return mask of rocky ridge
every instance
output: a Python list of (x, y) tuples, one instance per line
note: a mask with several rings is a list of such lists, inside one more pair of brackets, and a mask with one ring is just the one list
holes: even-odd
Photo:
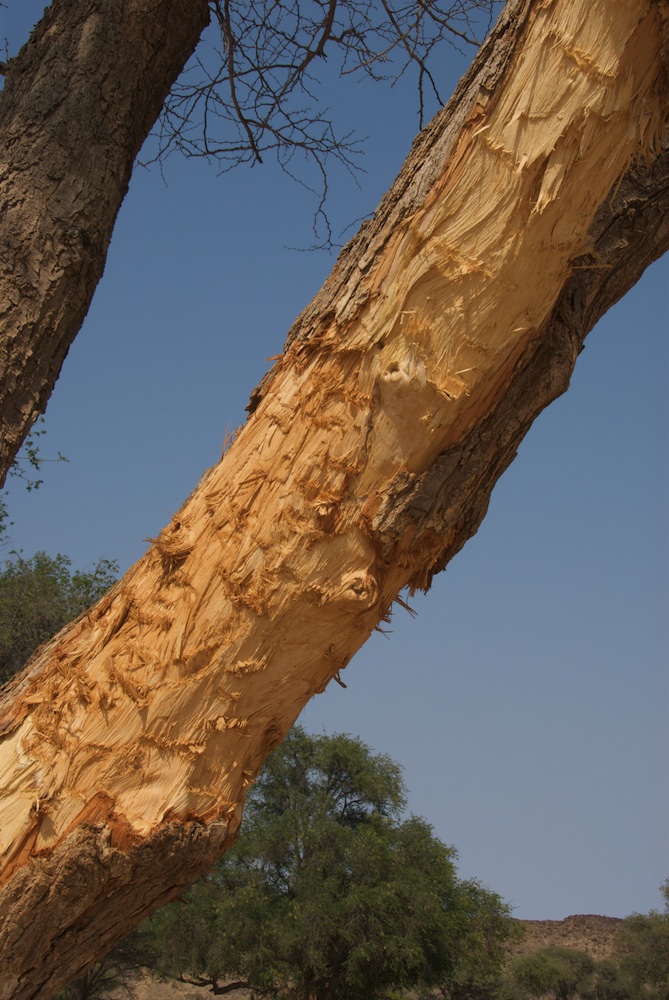
[(526, 927), (526, 933), (523, 941), (514, 945), (510, 950), (511, 955), (521, 955), (541, 948), (552, 947), (564, 947), (583, 951), (596, 960), (610, 957), (613, 953), (615, 935), (623, 920), (619, 918), (588, 914), (589, 915), (571, 915), (562, 920), (538, 920), (518, 921)]

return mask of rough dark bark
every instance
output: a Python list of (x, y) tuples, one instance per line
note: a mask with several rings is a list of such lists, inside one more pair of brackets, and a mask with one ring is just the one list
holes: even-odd
[(83, 321), (102, 273), (115, 220), (126, 191), (137, 154), (159, 114), (168, 91), (194, 49), (208, 18), (208, 0), (54, 0), (30, 39), (6, 69), (4, 89), (0, 97), (0, 487), (25, 434), (45, 406), (69, 348)]
[[(30, 998), (54, 991), (217, 857), (235, 837), (247, 787), (306, 701), (344, 668), (405, 586), (424, 588), (480, 524), (492, 489), (537, 413), (565, 389), (588, 329), (669, 245), (669, 155), (666, 140), (666, 4), (626, 0), (612, 29), (607, 0), (515, 0), (452, 103), (419, 138), (402, 173), (374, 219), (344, 252), (328, 284), (295, 324), (284, 356), (253, 398), (254, 411), (239, 436), (144, 557), (100, 604), (42, 650), (0, 701), (0, 788), (4, 795), (0, 842), (0, 999)], [(525, 105), (524, 79), (540, 65), (547, 76), (538, 83)], [(559, 118), (543, 114), (543, 99), (565, 101)]]

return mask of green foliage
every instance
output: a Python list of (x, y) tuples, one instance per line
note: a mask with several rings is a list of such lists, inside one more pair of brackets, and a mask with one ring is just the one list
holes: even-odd
[(596, 966), (594, 960), (584, 953), (574, 949), (554, 947), (540, 949), (516, 959), (511, 963), (510, 976), (512, 981), (525, 995), (533, 998), (550, 997), (556, 1000), (569, 1000), (579, 994), (590, 989)]
[(35, 650), (100, 598), (115, 581), (118, 568), (115, 562), (101, 558), (91, 572), (70, 571), (70, 559), (62, 555), (51, 557), (39, 551), (29, 560), (17, 554), (5, 561), (0, 572), (0, 683), (5, 683), (24, 665)]
[[(509, 944), (523, 939), (525, 932), (523, 925), (509, 918), (509, 909), (499, 896), (484, 888), (474, 881), (460, 883), (466, 891), (460, 896), (458, 947), (456, 959), (448, 974), (443, 977), (439, 984), (439, 995), (448, 1000), (503, 1000), (501, 993), (501, 972), (507, 961)], [(426, 999), (430, 994), (421, 994), (421, 1000)]]
[(503, 943), (512, 931), (507, 906), (476, 883), (457, 880), (454, 849), (443, 845), (421, 818), (400, 819), (405, 802), (405, 790), (399, 766), (386, 756), (373, 755), (363, 743), (348, 736), (309, 736), (298, 726), (268, 759), (263, 774), (249, 795), (243, 831), (237, 844), (212, 873), (187, 891), (183, 901), (161, 910), (141, 932), (153, 942), (158, 971), (219, 990), (221, 981), (236, 979), (255, 994), (300, 1000), (373, 1000), (416, 985), (453, 984), (455, 992), (443, 992), (444, 996), (464, 996), (457, 984), (500, 970)]
[(634, 995), (652, 1000), (669, 1000), (669, 878), (661, 886), (661, 892), (665, 901), (665, 909), (663, 913), (652, 911), (646, 915), (634, 914), (625, 919), (617, 937), (616, 947), (619, 966)]
[(583, 1000), (641, 1000), (641, 997), (616, 962), (610, 959), (606, 959), (597, 963), (595, 975), (589, 989), (582, 991)]
[[(11, 465), (8, 474), (9, 478), (17, 478), (23, 481), (27, 493), (39, 488), (43, 483), (43, 479), (35, 477), (34, 473), (40, 471), (45, 462), (65, 462), (69, 460), (58, 451), (56, 459), (45, 459), (40, 455), (38, 439), (44, 436), (46, 432), (43, 427), (44, 419), (40, 418), (28, 434), (19, 453)], [(6, 544), (8, 529), (10, 525), (9, 516), (6, 501), (6, 490), (0, 493), (0, 544)]]
[(567, 948), (551, 948), (539, 949), (510, 962), (497, 1000), (526, 1000), (530, 998), (553, 998), (561, 1000), (577, 997), (581, 1000), (669, 1000), (669, 879), (660, 887), (665, 900), (665, 913), (652, 911), (648, 914), (634, 914), (623, 921), (616, 936), (614, 957), (596, 962), (581, 952)]

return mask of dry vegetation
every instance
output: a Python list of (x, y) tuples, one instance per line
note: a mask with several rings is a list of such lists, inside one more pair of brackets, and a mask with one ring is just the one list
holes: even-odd
[[(566, 947), (584, 952), (597, 961), (612, 956), (615, 935), (623, 920), (619, 918), (588, 914), (567, 916), (564, 920), (544, 920), (522, 921), (527, 931), (524, 940), (509, 947), (511, 956), (523, 955), (542, 948), (553, 947)], [(147, 975), (130, 983), (135, 1000), (203, 1000), (211, 994), (210, 990), (173, 980), (158, 980)], [(240, 990), (231, 995), (237, 1000), (250, 1000), (250, 991)], [(128, 1000), (127, 994), (120, 990), (113, 1000)]]
[(614, 937), (622, 921), (620, 918), (597, 915), (572, 915), (561, 921), (547, 920), (523, 921), (526, 931), (524, 940), (510, 948), (512, 956), (523, 955), (536, 950), (551, 947), (570, 948), (584, 952), (597, 961), (611, 956), (614, 949)]

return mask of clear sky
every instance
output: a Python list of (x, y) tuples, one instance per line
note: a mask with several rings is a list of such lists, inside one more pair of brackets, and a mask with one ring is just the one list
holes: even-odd
[[(589, 338), (569, 391), (539, 418), (495, 491), (485, 523), (427, 594), (412, 601), (419, 617), (397, 614), (389, 637), (375, 635), (345, 671), (346, 691), (334, 684), (307, 707), (301, 719), (310, 730), (348, 731), (403, 764), (412, 811), (429, 819), (441, 839), (458, 847), (461, 875), (478, 878), (510, 902), (519, 918), (562, 918), (572, 913), (625, 914), (661, 906), (658, 886), (669, 873), (669, 686), (668, 375), (669, 263), (655, 263), (632, 293), (606, 316)], [(90, 567), (101, 556), (117, 559), (123, 571), (139, 556), (219, 455), (224, 434), (244, 421), (244, 405), (299, 311), (319, 289), (335, 258), (289, 248), (309, 246), (313, 197), (270, 165), (219, 175), (203, 163), (173, 159), (160, 171), (137, 169), (117, 224), (103, 280), (47, 410), (43, 456), (64, 452), (70, 462), (46, 467), (39, 492), (10, 491), (11, 545), (28, 556), (41, 549), (70, 556), (76, 568)], [(325, 92), (339, 122), (367, 137), (358, 183), (335, 171), (329, 209), (334, 229), (349, 238), (395, 177), (417, 128), (415, 95), (409, 83), (393, 89), (347, 81), (326, 83)], [(42, 10), (35, 0), (11, 0), (0, 12), (0, 33), (14, 51)], [(443, 73), (452, 88), (467, 61), (446, 51)]]

